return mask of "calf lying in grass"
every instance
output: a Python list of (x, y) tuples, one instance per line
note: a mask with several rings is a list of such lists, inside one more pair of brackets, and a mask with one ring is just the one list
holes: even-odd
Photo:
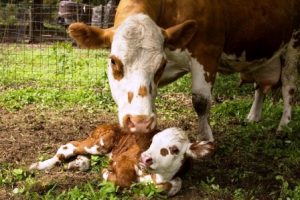
[[(30, 169), (46, 170), (67, 159), (76, 156), (78, 157), (68, 164), (68, 169), (78, 168), (80, 170), (85, 171), (89, 169), (90, 165), (90, 159), (83, 155), (109, 155), (111, 159), (109, 167), (103, 171), (103, 178), (113, 182), (122, 188), (128, 187), (135, 182), (144, 182), (149, 181), (154, 183), (159, 187), (166, 191), (170, 195), (174, 195), (181, 189), (181, 179), (174, 177), (183, 164), (186, 157), (201, 159), (209, 155), (213, 152), (214, 148), (213, 144), (208, 142), (190, 143), (186, 133), (180, 129), (174, 128), (170, 128), (158, 133), (154, 132), (145, 134), (144, 132), (140, 134), (127, 132), (123, 130), (117, 125), (100, 125), (91, 134), (87, 139), (80, 141), (73, 141), (61, 146), (58, 150), (54, 157), (47, 160), (35, 163), (30, 166)], [(154, 137), (151, 145), (153, 135)]]

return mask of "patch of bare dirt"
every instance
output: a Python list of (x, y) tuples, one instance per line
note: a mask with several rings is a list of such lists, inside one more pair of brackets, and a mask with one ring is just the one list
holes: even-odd
[(44, 153), (54, 153), (57, 149), (57, 147), (69, 141), (79, 139), (85, 138), (98, 124), (116, 122), (116, 118), (112, 115), (99, 113), (90, 113), (83, 109), (79, 108), (75, 108), (71, 110), (59, 111), (48, 109), (40, 109), (33, 107), (25, 107), (27, 108), (14, 112), (10, 112), (0, 108), (0, 163), (3, 162), (25, 165), (36, 160), (38, 156)]

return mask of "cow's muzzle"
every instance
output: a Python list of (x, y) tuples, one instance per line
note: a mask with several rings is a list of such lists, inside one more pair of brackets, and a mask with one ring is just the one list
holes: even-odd
[(156, 125), (156, 119), (154, 114), (150, 116), (144, 115), (125, 115), (123, 118), (123, 123), (124, 127), (128, 129), (131, 132), (135, 132), (146, 133), (150, 132), (155, 129)]

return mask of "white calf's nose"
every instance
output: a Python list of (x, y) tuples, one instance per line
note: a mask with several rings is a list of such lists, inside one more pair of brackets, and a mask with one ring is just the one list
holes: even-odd
[(141, 157), (141, 162), (147, 167), (151, 166), (153, 163), (153, 161), (152, 157), (148, 156), (149, 155), (142, 154)]

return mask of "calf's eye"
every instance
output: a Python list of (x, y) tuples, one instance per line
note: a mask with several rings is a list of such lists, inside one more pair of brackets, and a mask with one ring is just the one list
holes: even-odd
[(177, 146), (175, 145), (170, 147), (169, 146), (170, 153), (173, 155), (175, 155), (179, 153), (179, 150)]

